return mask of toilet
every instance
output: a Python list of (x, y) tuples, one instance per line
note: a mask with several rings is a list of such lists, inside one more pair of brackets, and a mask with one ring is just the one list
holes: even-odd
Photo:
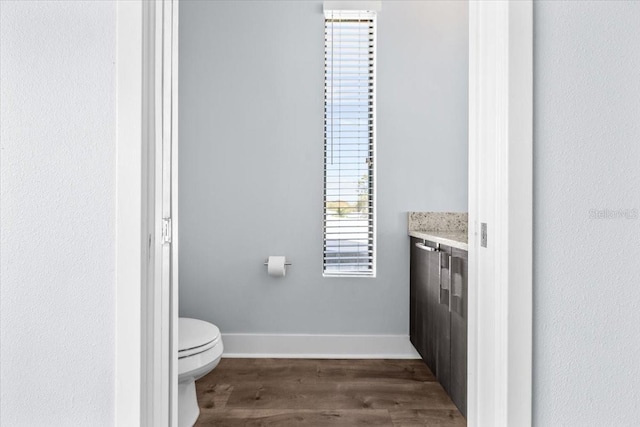
[(204, 376), (215, 368), (220, 361), (223, 351), (223, 345), (219, 329), (213, 324), (200, 320), (189, 318), (179, 318), (178, 337), (178, 427), (193, 427), (199, 415), (199, 409), (196, 394), (195, 381)]

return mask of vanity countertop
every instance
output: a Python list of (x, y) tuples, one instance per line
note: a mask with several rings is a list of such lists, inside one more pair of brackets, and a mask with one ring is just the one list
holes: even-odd
[(408, 212), (408, 232), (409, 236), (464, 250), (468, 250), (468, 214), (456, 212)]
[(465, 231), (439, 231), (435, 230), (427, 231), (409, 230), (409, 236), (430, 241), (436, 243), (464, 250), (468, 250), (468, 233)]

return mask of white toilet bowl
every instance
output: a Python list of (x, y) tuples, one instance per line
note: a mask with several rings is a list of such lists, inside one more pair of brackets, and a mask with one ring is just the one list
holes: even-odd
[(220, 360), (223, 350), (223, 345), (219, 329), (214, 325), (204, 321), (190, 318), (179, 318), (178, 337), (178, 427), (193, 427), (199, 415), (199, 409), (196, 394), (195, 381), (208, 373), (216, 367)]

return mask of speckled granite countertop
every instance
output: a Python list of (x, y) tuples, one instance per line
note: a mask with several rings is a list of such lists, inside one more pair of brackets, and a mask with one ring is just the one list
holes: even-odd
[(468, 213), (438, 212), (408, 212), (408, 232), (409, 236), (418, 238), (464, 250), (468, 250), (468, 233), (467, 229), (468, 219)]

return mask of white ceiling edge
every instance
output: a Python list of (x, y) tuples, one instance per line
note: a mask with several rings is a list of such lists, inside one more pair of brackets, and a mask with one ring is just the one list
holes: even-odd
[(361, 0), (325, 0), (323, 3), (323, 9), (325, 12), (330, 11), (364, 11), (362, 10), (377, 12), (381, 11), (382, 4), (382, 0), (369, 0), (365, 1)]

